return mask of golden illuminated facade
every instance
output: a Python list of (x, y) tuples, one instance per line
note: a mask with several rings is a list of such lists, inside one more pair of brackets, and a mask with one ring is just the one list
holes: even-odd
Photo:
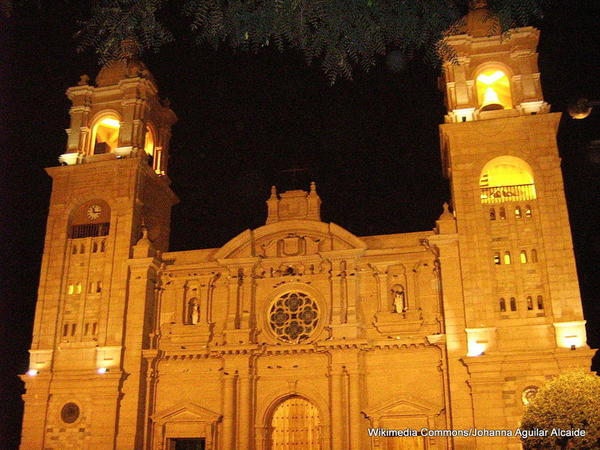
[(589, 369), (592, 353), (586, 340), (556, 139), (559, 113), (550, 113), (541, 93), (536, 50), (538, 31), (530, 27), (512, 30), (510, 39), (488, 34), (480, 17), (486, 12), (476, 8), (448, 42), (456, 50), (457, 63), (445, 63), (443, 75), (448, 112), (440, 131), (444, 170), (451, 183), (452, 213), (446, 204), (433, 231), (360, 237), (333, 223), (322, 222), (316, 187), (279, 193), (272, 187), (265, 226), (239, 234), (221, 248), (168, 252), (171, 207), (177, 200), (166, 177), (170, 128), (176, 116), (158, 96), (156, 85), (145, 65), (130, 57), (103, 67), (93, 86), (85, 79), (67, 92), (73, 103), (67, 150), (59, 159), (64, 165), (47, 169), (53, 183), (29, 370), (23, 377), (26, 386), (22, 449), (377, 449), (518, 449), (517, 437), (384, 437), (368, 429), (516, 429), (526, 401), (545, 380), (572, 366)]

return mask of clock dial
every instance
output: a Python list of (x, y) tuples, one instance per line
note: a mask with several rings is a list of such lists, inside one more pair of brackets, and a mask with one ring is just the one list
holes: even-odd
[(101, 206), (99, 205), (93, 205), (88, 208), (87, 213), (87, 217), (91, 220), (95, 220), (99, 218), (101, 214), (102, 210)]

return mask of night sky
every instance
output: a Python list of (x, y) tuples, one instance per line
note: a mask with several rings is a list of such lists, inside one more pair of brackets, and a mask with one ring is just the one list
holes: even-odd
[[(353, 82), (341, 81), (331, 88), (317, 65), (309, 68), (299, 54), (266, 48), (257, 54), (237, 53), (225, 47), (215, 50), (192, 45), (183, 24), (169, 18), (182, 37), (159, 53), (143, 57), (157, 80), (162, 97), (168, 97), (179, 120), (173, 130), (169, 175), (181, 203), (173, 210), (171, 250), (220, 247), (244, 229), (263, 226), (266, 216), (265, 200), (273, 183), (281, 190), (307, 187), (314, 180), (322, 200), (322, 220), (336, 223), (359, 236), (431, 229), (449, 197), (448, 181), (442, 177), (437, 126), (444, 120), (443, 94), (437, 89), (437, 69), (418, 59), (409, 61), (400, 73), (389, 72), (383, 59), (369, 74), (357, 73)], [(90, 2), (30, 2), (30, 8), (0, 22), (0, 136), (2, 232), (2, 277), (0, 304), (0, 401), (0, 448), (16, 448), (20, 431), (22, 385), (16, 375), (26, 371), (51, 183), (43, 168), (57, 165), (57, 158), (65, 150), (69, 103), (63, 92), (86, 72), (93, 78), (99, 70), (92, 52), (76, 54), (72, 35), (77, 29), (76, 19), (86, 16)], [(564, 115), (558, 133), (581, 289), (588, 326), (588, 343), (594, 348), (600, 347), (600, 269), (600, 164), (592, 162), (589, 143), (600, 138), (600, 106), (586, 120), (576, 121)], [(542, 29), (539, 60), (545, 97), (555, 111), (565, 111), (569, 100), (580, 97), (600, 100), (600, 3), (586, 0), (564, 1), (547, 1), (545, 18), (535, 25)], [(294, 176), (285, 169), (306, 169)]]

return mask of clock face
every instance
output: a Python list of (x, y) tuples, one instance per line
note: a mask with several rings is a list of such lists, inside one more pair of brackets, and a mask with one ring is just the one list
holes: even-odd
[(101, 214), (102, 210), (102, 209), (100, 205), (91, 205), (87, 210), (87, 217), (91, 220), (95, 220), (99, 218)]

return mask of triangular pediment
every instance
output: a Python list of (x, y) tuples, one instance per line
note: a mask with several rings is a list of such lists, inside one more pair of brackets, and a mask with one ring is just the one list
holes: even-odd
[(187, 422), (191, 421), (198, 422), (207, 422), (211, 423), (218, 422), (222, 418), (220, 414), (216, 413), (191, 402), (183, 402), (158, 412), (152, 416), (153, 421), (158, 423), (171, 422)]
[(266, 225), (254, 230), (247, 230), (241, 233), (227, 243), (213, 255), (214, 259), (226, 259), (256, 257), (283, 257), (306, 256), (319, 253), (339, 250), (366, 249), (366, 243), (345, 229), (333, 223), (327, 223), (311, 220), (287, 220)]
[(430, 416), (439, 414), (442, 408), (426, 401), (410, 395), (404, 395), (402, 398), (386, 402), (375, 406), (364, 411), (364, 414), (368, 417), (375, 418), (401, 416), (414, 416), (419, 415)]

